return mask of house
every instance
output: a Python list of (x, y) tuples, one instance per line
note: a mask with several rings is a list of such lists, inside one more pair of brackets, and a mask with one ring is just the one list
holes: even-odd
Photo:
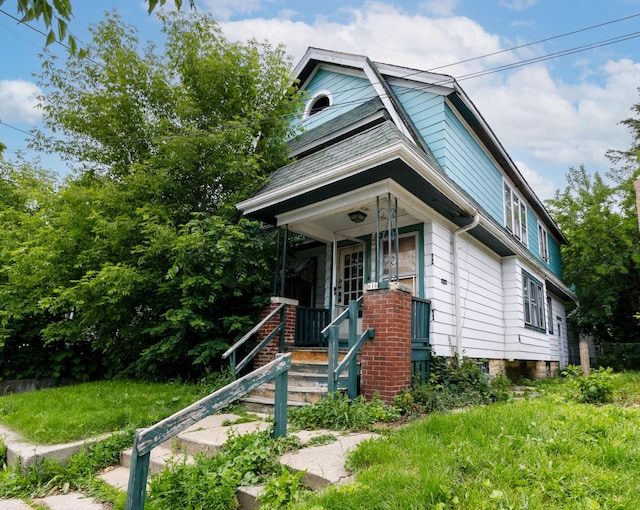
[[(298, 240), (294, 256), (288, 256), (283, 297), (298, 307), (297, 331), (287, 341), (295, 346), (323, 346), (319, 328), (309, 327), (309, 321), (325, 325), (364, 293), (364, 309), (359, 316), (360, 328), (374, 327), (376, 336), (362, 348), (362, 388), (390, 389), (391, 395), (407, 382), (407, 353), (394, 357), (397, 350), (408, 350), (415, 364), (417, 350), (426, 346), (436, 355), (475, 358), (489, 374), (524, 375), (531, 378), (553, 374), (566, 365), (569, 353), (565, 305), (577, 298), (563, 282), (560, 247), (566, 239), (469, 97), (452, 77), (376, 62), (362, 56), (310, 47), (294, 72), (307, 97), (302, 117), (297, 120), (302, 133), (290, 142), (292, 161), (274, 173), (267, 187), (237, 206), (245, 215), (284, 229)], [(370, 383), (395, 371), (402, 364), (399, 380)]]

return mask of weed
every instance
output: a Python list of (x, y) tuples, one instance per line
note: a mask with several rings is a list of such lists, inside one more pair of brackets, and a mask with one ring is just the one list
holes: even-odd
[(271, 437), (272, 431), (257, 431), (248, 434), (238, 435), (232, 432), (228, 440), (215, 457), (210, 457), (203, 455), (196, 456), (194, 464), (188, 464), (183, 460), (173, 461), (169, 463), (163, 472), (152, 477), (149, 484), (150, 488), (148, 500), (150, 509), (166, 510), (201, 509), (213, 510), (235, 508), (235, 494), (239, 485), (254, 485), (264, 481), (270, 476), (281, 473), (280, 465), (277, 460), (278, 456), (287, 451), (300, 447), (299, 440), (291, 438), (275, 439)]
[(7, 447), (3, 440), (1, 438), (0, 440), (0, 469), (4, 466), (6, 466), (7, 460)]
[(331, 434), (324, 434), (317, 436), (313, 437), (306, 442), (304, 446), (320, 446), (324, 445), (331, 444), (337, 441), (336, 435)]
[(379, 399), (375, 398), (368, 402), (361, 395), (355, 399), (350, 399), (343, 393), (333, 393), (312, 404), (289, 411), (289, 419), (290, 423), (302, 429), (319, 429), (324, 428), (334, 430), (366, 430), (376, 423), (394, 421), (400, 417), (399, 412), (392, 406), (388, 406)]
[(616, 376), (611, 368), (604, 368), (602, 367), (595, 370), (590, 374), (585, 376), (568, 376), (573, 387), (577, 392), (577, 401), (585, 403), (608, 403), (613, 401), (614, 380)]
[(263, 510), (277, 510), (291, 508), (304, 497), (305, 489), (301, 482), (301, 478), (305, 475), (305, 471), (294, 472), (283, 466), (278, 476), (269, 479), (263, 491), (259, 496), (260, 508)]

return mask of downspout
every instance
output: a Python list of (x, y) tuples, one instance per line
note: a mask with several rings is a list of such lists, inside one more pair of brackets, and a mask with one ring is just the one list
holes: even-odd
[(461, 318), (460, 289), (460, 285), (458, 275), (458, 264), (457, 241), (459, 235), (468, 231), (474, 228), (479, 224), (480, 219), (480, 215), (477, 210), (474, 215), (473, 221), (469, 224), (459, 228), (452, 233), (451, 242), (452, 249), (453, 267), (454, 293), (455, 321), (456, 352), (459, 364), (462, 364), (463, 353), (463, 349), (461, 336), (462, 332)]

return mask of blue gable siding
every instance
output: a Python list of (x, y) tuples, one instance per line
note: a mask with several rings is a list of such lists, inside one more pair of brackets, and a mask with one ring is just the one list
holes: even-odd
[(539, 255), (538, 225), (538, 221), (533, 211), (528, 206), (527, 211), (528, 241), (528, 246), (530, 251), (538, 260), (543, 261)]
[(445, 105), (445, 115), (447, 134), (447, 154), (444, 168), (446, 173), (476, 200), (484, 210), (494, 218), (499, 224), (504, 226), (503, 185), (503, 175), (447, 105)]
[(554, 237), (547, 235), (548, 239), (549, 265), (551, 270), (558, 278), (562, 278), (562, 265), (560, 245)]
[(446, 135), (444, 109), (444, 100), (443, 96), (419, 90), (395, 86), (392, 88), (398, 99), (441, 166), (444, 166), (446, 159)]
[(333, 106), (302, 121), (301, 124), (304, 130), (308, 130), (340, 115), (360, 105), (368, 99), (375, 97), (376, 93), (370, 82), (366, 79), (321, 69), (315, 74), (305, 88), (308, 98), (306, 104), (318, 91), (327, 90), (333, 95)]
[(419, 132), (446, 173), (450, 177), (476, 200), (484, 210), (494, 218), (500, 225), (504, 225), (502, 182), (502, 174), (471, 135), (446, 104), (444, 97), (430, 92), (395, 86), (393, 90)]

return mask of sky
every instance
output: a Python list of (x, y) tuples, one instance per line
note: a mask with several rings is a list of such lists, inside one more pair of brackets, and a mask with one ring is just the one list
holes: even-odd
[[(604, 154), (610, 149), (625, 150), (631, 146), (631, 134), (619, 121), (632, 116), (631, 107), (640, 101), (640, 0), (425, 0), (421, 1), (285, 0), (195, 0), (198, 11), (212, 13), (229, 40), (257, 39), (284, 45), (295, 66), (309, 46), (365, 55), (374, 61), (449, 74), (458, 80), (541, 200), (552, 197), (556, 189), (563, 189), (568, 168), (584, 165), (588, 171), (604, 174), (611, 166)], [(12, 160), (20, 150), (30, 159), (38, 154), (28, 148), (29, 130), (42, 126), (36, 96), (42, 93), (33, 74), (38, 72), (45, 38), (34, 29), (44, 29), (36, 23), (29, 27), (15, 23), (17, 0), (0, 2), (0, 141), (9, 147), (4, 156)], [(141, 0), (72, 0), (74, 16), (69, 29), (81, 41), (89, 41), (87, 26), (100, 21), (109, 7), (115, 8), (125, 21), (139, 29), (140, 39), (161, 43), (160, 25)], [(42, 165), (63, 175), (69, 171), (56, 157), (42, 156)], [(49, 49), (60, 54), (64, 49), (56, 46)]]

